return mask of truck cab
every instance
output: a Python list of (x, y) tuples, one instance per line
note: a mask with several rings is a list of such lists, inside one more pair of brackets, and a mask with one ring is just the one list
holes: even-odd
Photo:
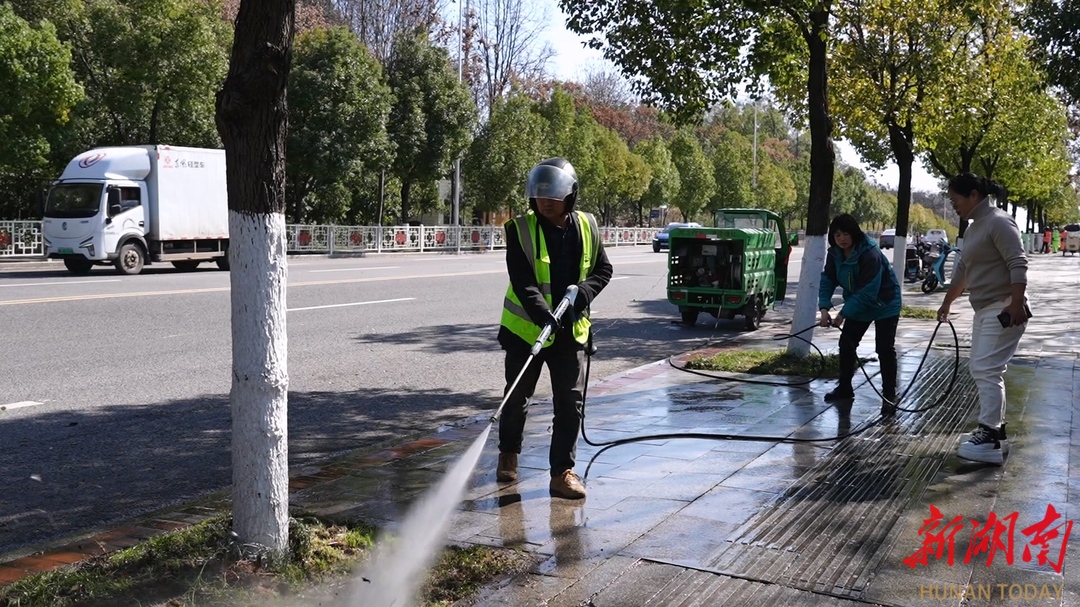
[(143, 241), (145, 237), (146, 216), (143, 202), (147, 199), (146, 177), (150, 171), (150, 161), (146, 150), (138, 148), (120, 148), (109, 154), (99, 151), (86, 152), (71, 161), (59, 180), (50, 187), (44, 212), (43, 234), (47, 257), (64, 260), (65, 266), (74, 273), (86, 274), (95, 263), (116, 262), (120, 253), (120, 241)]

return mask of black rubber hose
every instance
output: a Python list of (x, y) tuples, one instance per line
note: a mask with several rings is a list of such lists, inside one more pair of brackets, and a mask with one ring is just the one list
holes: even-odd
[[(950, 321), (939, 322), (927, 343), (922, 360), (916, 370), (908, 387), (895, 403), (890, 403), (892, 410), (914, 413), (923, 412), (940, 406), (955, 386), (959, 370), (959, 343), (955, 328)], [(884, 412), (846, 433), (832, 437), (816, 438), (793, 438), (789, 436), (773, 436), (708, 433), (671, 433), (644, 435), (608, 441), (594, 442), (587, 437), (585, 423), (585, 408), (592, 355), (595, 351), (590, 333), (589, 342), (586, 346), (585, 384), (582, 397), (581, 424), (582, 439), (589, 445), (603, 447), (596, 455), (616, 446), (650, 440), (689, 439), (750, 441), (788, 443), (808, 443), (831, 442), (859, 434), (882, 422), (887, 416)], [(921, 371), (941, 325), (948, 323), (953, 335), (955, 356), (952, 376), (947, 389), (930, 406), (914, 409), (907, 409), (897, 406), (906, 396)], [(774, 340), (796, 338), (807, 342), (816, 350), (820, 358), (818, 374), (810, 380), (797, 382), (770, 382), (762, 380), (749, 380), (739, 377), (711, 374), (679, 367), (668, 358), (669, 364), (675, 368), (685, 372), (726, 381), (779, 386), (791, 386), (806, 385), (821, 377), (824, 367), (824, 354), (809, 340), (800, 335), (814, 328), (813, 326), (791, 334), (783, 334), (773, 337)], [(881, 396), (863, 367), (863, 373), (876, 393)]]

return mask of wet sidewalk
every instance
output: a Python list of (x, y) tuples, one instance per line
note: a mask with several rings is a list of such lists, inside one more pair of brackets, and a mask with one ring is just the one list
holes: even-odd
[[(1080, 572), (1062, 540), (1067, 522), (1080, 517), (1080, 433), (1074, 437), (1080, 334), (1073, 299), (1080, 284), (1080, 259), (1033, 257), (1030, 292), (1035, 316), (1007, 373), (1010, 456), (1002, 468), (963, 461), (954, 455), (960, 434), (975, 427), (976, 395), (965, 365), (971, 313), (964, 299), (953, 305), (961, 355), (954, 383), (956, 359), (948, 326), (941, 328), (917, 377), (935, 322), (903, 319), (900, 324), (901, 388), (909, 391), (902, 408), (926, 410), (882, 416), (881, 401), (861, 374), (854, 404), (839, 409), (821, 400), (833, 383), (819, 380), (803, 386), (769, 386), (713, 379), (685, 373), (664, 360), (591, 384), (586, 406), (585, 437), (579, 442), (577, 471), (585, 477), (589, 497), (578, 502), (549, 498), (547, 465), (551, 417), (550, 401), (531, 406), (518, 483), (497, 485), (494, 477), (497, 449), (493, 431), (450, 532), (449, 541), (511, 547), (532, 553), (537, 564), (526, 574), (482, 591), (478, 605), (922, 605), (963, 604), (1080, 605)], [(478, 419), (380, 453), (358, 453), (294, 474), (290, 501), (295, 509), (395, 526), (412, 500), (434, 483), (487, 425)], [(89, 546), (121, 545), (170, 526), (188, 524), (228, 507), (225, 497), (175, 509), (0, 567), (0, 583)], [(781, 348), (771, 337), (788, 329), (782, 311), (755, 334), (721, 332), (703, 324), (685, 330), (718, 340), (716, 347)], [(652, 439), (606, 449), (591, 444), (637, 436), (676, 433), (727, 434), (753, 440)], [(904, 304), (937, 309), (942, 294), (906, 293)], [(837, 332), (817, 330), (814, 342), (825, 351), (835, 350)], [(992, 519), (1003, 526), (969, 555), (970, 538), (982, 539)], [(860, 355), (872, 354), (873, 332), (865, 337)], [(922, 529), (934, 511), (944, 518), (934, 528)], [(1049, 505), (1061, 516), (1044, 526)], [(878, 384), (874, 362), (866, 370)], [(925, 544), (936, 532), (943, 541)]]

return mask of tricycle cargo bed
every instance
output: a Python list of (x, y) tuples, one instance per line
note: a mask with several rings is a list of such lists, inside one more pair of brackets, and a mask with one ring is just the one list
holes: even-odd
[(773, 248), (774, 236), (771, 232), (757, 230), (694, 229), (696, 230), (674, 230), (669, 258), (669, 289), (686, 289), (686, 299), (677, 299), (681, 305), (694, 304), (711, 307), (723, 306), (738, 307), (743, 305), (748, 295), (768, 292), (770, 301), (775, 290), (774, 272), (776, 252)]
[(738, 209), (718, 212), (717, 224), (725, 227), (711, 228), (699, 227), (673, 229), (669, 235), (668, 300), (679, 308), (684, 324), (694, 324), (699, 310), (724, 318), (732, 318), (735, 314), (745, 315), (749, 329), (757, 328), (765, 309), (779, 299), (783, 299), (786, 289), (786, 269), (790, 245), (781, 219), (773, 213), (763, 210)]

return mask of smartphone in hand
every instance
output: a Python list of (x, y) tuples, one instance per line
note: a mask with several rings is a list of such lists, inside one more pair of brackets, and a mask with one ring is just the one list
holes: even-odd
[[(1003, 328), (1008, 328), (1011, 324), (1011, 317), (1006, 310), (996, 316)], [(1029, 307), (1025, 305), (1025, 310), (1026, 316), (1029, 320), (1032, 316), (1032, 314)]]

